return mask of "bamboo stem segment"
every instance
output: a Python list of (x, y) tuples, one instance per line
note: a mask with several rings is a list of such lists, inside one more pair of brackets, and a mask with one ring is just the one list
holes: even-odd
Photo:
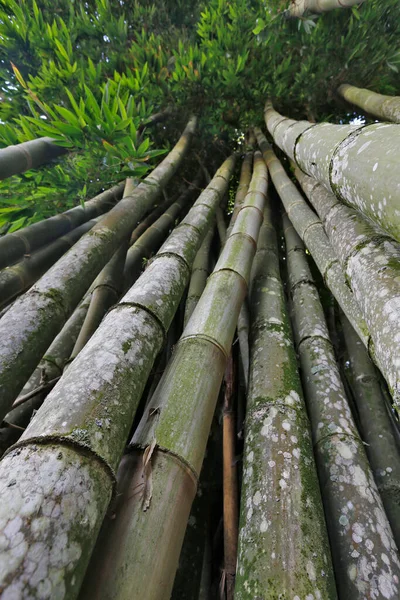
[(290, 4), (286, 14), (291, 17), (303, 17), (304, 14), (311, 13), (320, 13), (327, 12), (339, 8), (348, 8), (352, 6), (361, 4), (362, 0), (290, 0)]
[(339, 94), (347, 101), (357, 106), (366, 112), (380, 119), (398, 123), (400, 123), (400, 96), (390, 96), (379, 94), (367, 89), (360, 88), (347, 84), (341, 84), (338, 89)]
[(396, 544), (361, 441), (349, 408), (318, 294), (309, 269), (302, 243), (286, 216), (284, 222), (287, 261), (291, 294), (294, 311), (294, 328), (303, 376), (303, 381), (312, 427), (313, 439), (332, 552), (332, 556), (339, 596), (342, 600), (352, 600), (368, 598), (395, 598), (400, 592), (400, 565)]
[(192, 118), (174, 149), (133, 192), (132, 196), (123, 199), (88, 233), (81, 238), (26, 294), (17, 300), (0, 321), (0, 337), (4, 342), (0, 349), (0, 419), (4, 416), (29, 376), (37, 365), (41, 357), (86, 291), (93, 280), (117, 249), (120, 243), (132, 230), (140, 218), (151, 206), (158, 194), (175, 172), (188, 149), (196, 124), (196, 119)]
[(0, 181), (13, 175), (25, 172), (27, 170), (33, 169), (67, 152), (65, 148), (56, 145), (51, 137), (44, 137), (13, 145), (0, 149)]
[[(14, 518), (23, 524), (25, 535), (33, 540), (37, 506), (35, 502), (20, 510), (27, 493), (35, 497), (47, 519), (34, 540), (41, 545), (41, 561), (44, 585), (50, 590), (49, 595), (75, 598), (78, 593), (97, 535), (112, 494), (115, 479), (114, 472), (118, 466), (135, 413), (154, 361), (162, 345), (189, 278), (191, 265), (219, 202), (225, 191), (234, 166), (234, 157), (225, 162), (179, 226), (173, 232), (139, 280), (105, 318), (98, 329), (46, 399), (15, 448), (6, 455), (0, 464), (0, 526), (3, 530)], [(23, 567), (28, 564), (29, 545), (14, 561), (8, 547), (2, 548), (1, 561), (7, 589), (17, 585), (28, 591), (30, 572)], [(9, 486), (14, 476), (12, 472), (19, 474), (15, 485)], [(62, 510), (65, 495), (70, 509)], [(61, 555), (57, 550), (60, 539), (64, 547)], [(60, 556), (59, 561), (53, 567), (52, 556)], [(165, 472), (161, 458), (160, 468)], [(20, 453), (24, 462), (19, 464)]]

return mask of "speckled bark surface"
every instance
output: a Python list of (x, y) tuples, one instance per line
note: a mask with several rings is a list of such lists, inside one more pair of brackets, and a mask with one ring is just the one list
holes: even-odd
[[(339, 596), (345, 600), (397, 598), (399, 593), (400, 564), (394, 539), (360, 438), (349, 408), (325, 321), (322, 306), (316, 293), (310, 271), (305, 279), (306, 257), (298, 239), (295, 248), (287, 245), (288, 270), (291, 274), (292, 287), (291, 292), (294, 311), (294, 328), (301, 363), (308, 410), (311, 419), (313, 439), (332, 552), (332, 556)], [(303, 271), (296, 276), (296, 263), (291, 260), (295, 253), (297, 264), (302, 254), (304, 264)], [(292, 227), (287, 220), (284, 228)]]
[(302, 394), (279, 274), (276, 235), (267, 217), (260, 235), (261, 251), (260, 261), (257, 254), (252, 275), (252, 310), (250, 383), (247, 408), (238, 561), (235, 596), (239, 600), (290, 598), (307, 598), (334, 599), (336, 595), (326, 530), (312, 449), (309, 425)]
[(400, 123), (400, 96), (390, 96), (379, 94), (367, 89), (363, 89), (347, 84), (343, 84), (339, 86), (338, 91), (347, 101), (359, 107), (366, 112), (377, 117), (382, 120), (387, 121), (391, 121), (396, 123)]

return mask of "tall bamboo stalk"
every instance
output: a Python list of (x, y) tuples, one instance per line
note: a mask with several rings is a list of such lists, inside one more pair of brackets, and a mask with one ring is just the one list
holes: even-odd
[(308, 177), (297, 168), (296, 175), (304, 191), (321, 218), (330, 242), (341, 263), (345, 275), (365, 319), (374, 344), (373, 355), (386, 379), (398, 410), (400, 409), (400, 331), (398, 325), (400, 321), (400, 246), (385, 236), (359, 213), (337, 201), (334, 195), (329, 192), (312, 178)]
[(88, 201), (84, 203), (84, 206), (77, 206), (65, 212), (36, 223), (4, 236), (0, 238), (0, 269), (14, 263), (21, 259), (25, 254), (29, 254), (42, 246), (67, 233), (76, 227), (108, 211), (122, 196), (124, 184), (122, 183), (105, 191)]
[(57, 239), (53, 242), (43, 247), (14, 265), (0, 271), (0, 307), (4, 306), (11, 300), (26, 290), (32, 285), (62, 256), (86, 233), (92, 229), (98, 220), (90, 220)]
[(268, 203), (252, 273), (251, 302), (252, 325), (251, 330), (251, 366), (246, 419), (238, 562), (235, 596), (236, 600), (252, 600), (256, 598), (320, 598), (325, 600), (336, 599), (336, 594), (327, 535), (312, 448), (308, 420), (304, 403), (280, 276), (277, 238)]
[(399, 452), (386, 405), (380, 389), (379, 375), (357, 335), (344, 315), (342, 313), (340, 318), (345, 342), (348, 352), (351, 372), (350, 385), (356, 405), (362, 438), (365, 442), (366, 451), (373, 470), (374, 477), (384, 505), (394, 536), (398, 549), (400, 545), (400, 459)]
[(214, 234), (215, 227), (211, 225), (195, 258), (192, 271), (185, 305), (184, 326), (187, 324), (205, 288), (210, 272), (210, 249)]
[(400, 128), (398, 124), (378, 123), (363, 126), (353, 125), (338, 125), (327, 123), (313, 124), (307, 121), (295, 121), (280, 116), (268, 101), (265, 108), (265, 122), (277, 145), (293, 159), (301, 170), (321, 183), (340, 200), (362, 213), (376, 223), (400, 242), (400, 175), (397, 158), (400, 152)]
[(291, 0), (288, 8), (286, 12), (290, 17), (301, 17), (306, 13), (320, 13), (327, 12), (339, 8), (348, 8), (352, 6), (361, 4), (362, 0)]
[[(226, 189), (234, 166), (234, 158), (230, 157), (221, 167), (206, 190), (201, 194), (187, 216), (169, 237), (142, 276), (123, 298), (107, 315), (95, 333), (48, 396), (15, 448), (6, 455), (0, 464), (0, 529), (4, 531), (9, 523), (21, 523), (26, 538), (40, 544), (40, 571), (37, 576), (47, 591), (47, 597), (74, 598), (78, 592), (101, 524), (111, 497), (115, 481), (115, 471), (119, 463), (134, 416), (154, 361), (162, 345), (189, 278), (192, 263), (218, 204)], [(2, 590), (10, 590), (19, 585), (28, 594), (31, 579), (29, 546), (23, 547), (16, 560), (8, 543), (1, 551)], [(38, 506), (46, 519), (38, 531), (35, 526)], [(33, 501), (27, 506), (22, 503), (29, 494)]]
[(13, 175), (25, 172), (27, 170), (36, 168), (42, 164), (46, 163), (55, 158), (66, 153), (67, 149), (55, 144), (52, 138), (48, 137), (44, 137), (13, 145), (0, 149), (0, 181)]
[(370, 338), (367, 326), (362, 316), (358, 305), (346, 283), (345, 278), (337, 257), (329, 241), (319, 218), (309, 207), (300, 193), (287, 175), (284, 169), (272, 150), (261, 130), (256, 129), (257, 139), (270, 172), (272, 179), (292, 223), (313, 257), (328, 287), (347, 316), (365, 345), (368, 346)]
[(111, 257), (121, 242), (131, 231), (143, 214), (151, 208), (152, 204), (164, 185), (169, 181), (186, 154), (195, 128), (196, 119), (192, 118), (174, 149), (133, 192), (131, 196), (124, 198), (88, 233), (65, 254), (25, 295), (18, 299), (0, 321), (0, 336), (2, 343), (0, 350), (0, 419), (7, 412), (12, 402), (38, 363), (43, 354), (79, 301), (95, 277)]
[(254, 175), (244, 204), (214, 270), (177, 346), (150, 404), (141, 421), (132, 440), (132, 452), (124, 458), (120, 501), (116, 513), (116, 518), (105, 524), (99, 544), (100, 551), (95, 554), (81, 593), (82, 598), (90, 594), (92, 598), (144, 598), (152, 600), (169, 598), (192, 502), (194, 497), (217, 399), (232, 341), (241, 304), (245, 296), (259, 230), (262, 220), (262, 211), (267, 185), (267, 172), (259, 153), (255, 160)]
[(227, 235), (229, 236), (238, 215), (248, 192), (249, 187), (251, 180), (252, 175), (253, 155), (253, 151), (248, 151), (245, 155), (242, 163), (240, 177), (235, 197), (235, 201), (233, 210), (230, 222), (227, 231)]
[(357, 106), (366, 112), (380, 119), (400, 123), (400, 96), (390, 96), (379, 94), (367, 89), (359, 88), (349, 84), (341, 84), (338, 89), (339, 94), (347, 101)]
[(370, 598), (397, 598), (400, 592), (400, 563), (394, 538), (382, 504), (364, 448), (349, 408), (317, 290), (307, 263), (304, 247), (289, 220), (285, 218), (284, 223), (287, 263), (292, 301), (294, 309), (294, 328), (303, 376), (303, 381), (312, 428), (313, 439), (332, 552), (332, 556), (339, 596), (342, 600), (352, 600)]

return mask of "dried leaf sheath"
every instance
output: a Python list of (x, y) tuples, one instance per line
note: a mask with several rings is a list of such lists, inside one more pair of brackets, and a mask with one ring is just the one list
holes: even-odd
[[(117, 306), (110, 311), (88, 343), (50, 394), (18, 443), (24, 447), (12, 450), (0, 463), (0, 528), (14, 519), (23, 524), (26, 536), (33, 536), (30, 526), (38, 504), (19, 510), (29, 488), (44, 512), (56, 506), (36, 539), (43, 549), (44, 581), (56, 593), (55, 577), (69, 599), (76, 597), (113, 489), (114, 473), (119, 463), (136, 409), (155, 358), (159, 351), (189, 278), (190, 267), (220, 200), (226, 189), (234, 164), (232, 157), (226, 161), (180, 225), (173, 232), (142, 276)], [(2, 583), (8, 590), (13, 584), (29, 590), (29, 574), (23, 567), (29, 548), (14, 561), (6, 547), (1, 555), (4, 577)], [(56, 566), (51, 563), (51, 557), (61, 539), (65, 549)], [(63, 513), (59, 485), (73, 507), (69, 515)], [(9, 466), (19, 473), (23, 486), (8, 484), (14, 479)], [(32, 469), (36, 469), (33, 480), (28, 477)], [(24, 461), (19, 464), (20, 453)]]
[(252, 274), (251, 302), (252, 318), (250, 355), (251, 359), (250, 381), (246, 419), (242, 493), (240, 515), (239, 548), (235, 600), (248, 600), (279, 597), (292, 598), (320, 597), (327, 600), (336, 598), (336, 594), (325, 523), (312, 449), (309, 425), (301, 389), (280, 276), (277, 241), (269, 207), (265, 214)]
[[(267, 183), (265, 166), (259, 155), (251, 186), (244, 204), (217, 264), (177, 346), (149, 406), (133, 438), (133, 452), (125, 458), (125, 470), (129, 471), (132, 484), (125, 492), (125, 497), (116, 517), (103, 532), (103, 550), (97, 553), (82, 591), (82, 597), (90, 592), (93, 598), (140, 598), (165, 600), (171, 592), (185, 530), (201, 467), (217, 398), (236, 325), (236, 321), (246, 290), (260, 224)], [(157, 445), (152, 458), (152, 479), (153, 493), (149, 509), (143, 512), (143, 498), (140, 494), (140, 483), (144, 488), (145, 482), (142, 464), (143, 452), (156, 441)], [(107, 543), (106, 554), (104, 544), (106, 539)]]

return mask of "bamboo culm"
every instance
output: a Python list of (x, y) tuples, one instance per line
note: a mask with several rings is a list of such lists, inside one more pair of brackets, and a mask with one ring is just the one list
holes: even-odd
[[(31, 540), (15, 560), (8, 546), (1, 549), (3, 591), (18, 586), (27, 593), (32, 591), (30, 549), (33, 542), (40, 545), (40, 573), (34, 569), (42, 584), (34, 589), (46, 589), (45, 598), (76, 598), (101, 524), (111, 498), (115, 480), (115, 471), (119, 463), (134, 416), (154, 361), (162, 345), (189, 278), (192, 262), (227, 186), (234, 166), (234, 157), (225, 162), (179, 226), (175, 229), (138, 281), (104, 319), (100, 326), (46, 399), (15, 448), (11, 449), (0, 464), (0, 526), (3, 531), (9, 523), (20, 523), (26, 540)], [(47, 520), (39, 532), (34, 528), (38, 505)], [(28, 507), (23, 504), (27, 493), (33, 499)]]
[[(267, 171), (258, 153), (252, 182), (244, 204), (207, 285), (175, 349), (171, 359), (131, 442), (132, 452), (124, 458), (124, 475), (118, 512), (115, 519), (105, 524), (102, 534), (102, 551), (95, 554), (81, 593), (82, 598), (89, 593), (93, 599), (144, 597), (148, 600), (164, 600), (170, 596), (184, 535), (202, 464), (217, 399), (232, 341), (241, 304), (245, 296), (260, 225), (267, 184)], [(105, 543), (108, 551), (103, 552)]]
[(295, 336), (302, 369), (304, 390), (312, 427), (313, 440), (332, 553), (332, 557), (339, 597), (343, 600), (398, 598), (400, 590), (400, 564), (394, 539), (365, 451), (364, 446), (352, 417), (341, 379), (318, 293), (308, 266), (303, 244), (286, 216), (284, 226), (290, 293), (293, 307)]
[(399, 448), (397, 444), (389, 414), (381, 391), (378, 372), (370, 360), (365, 348), (343, 313), (340, 317), (345, 344), (348, 351), (351, 375), (349, 383), (354, 399), (360, 424), (360, 430), (373, 471), (375, 480), (383, 502), (393, 533), (398, 549), (400, 545), (400, 463)]
[(275, 142), (298, 166), (301, 170), (321, 183), (341, 201), (360, 212), (377, 224), (391, 236), (400, 241), (400, 173), (397, 160), (400, 150), (400, 124), (374, 123), (370, 125), (339, 125), (327, 123), (314, 124), (307, 121), (295, 121), (282, 116), (274, 110), (271, 104), (267, 102), (265, 109), (265, 123)]
[(309, 423), (302, 394), (296, 359), (280, 276), (277, 238), (270, 207), (268, 203), (253, 268), (250, 299), (252, 316), (250, 354), (250, 376), (245, 425), (245, 441), (239, 535), (239, 546), (235, 596), (235, 600), (251, 600), (258, 598), (286, 597), (336, 599), (336, 593), (327, 534), (312, 447)]
[(400, 96), (390, 96), (379, 94), (367, 89), (360, 88), (347, 84), (343, 84), (338, 87), (338, 92), (344, 99), (360, 108), (366, 112), (382, 120), (400, 123)]
[(285, 12), (286, 16), (293, 17), (303, 17), (304, 14), (311, 13), (320, 13), (327, 12), (339, 8), (349, 8), (353, 6), (361, 4), (360, 0), (291, 0), (289, 7)]
[(28, 292), (18, 299), (0, 321), (0, 336), (3, 342), (0, 351), (0, 420), (4, 416), (48, 347), (86, 291), (93, 280), (112, 256), (124, 238), (130, 233), (138, 221), (150, 208), (164, 185), (170, 180), (187, 152), (196, 124), (196, 118), (191, 118), (182, 136), (172, 151), (133, 192), (131, 196), (124, 198), (94, 227), (77, 242)]
[(272, 150), (261, 130), (256, 129), (257, 138), (272, 179), (292, 223), (313, 257), (323, 277), (326, 284), (347, 316), (363, 342), (367, 347), (370, 342), (370, 337), (367, 326), (361, 314), (360, 309), (347, 284), (340, 264), (326, 234), (320, 219), (308, 206), (301, 194), (287, 175), (284, 169)]
[(0, 181), (13, 175), (25, 172), (27, 170), (34, 169), (43, 164), (48, 162), (57, 157), (67, 153), (66, 149), (55, 144), (52, 138), (48, 137), (42, 137), (15, 145), (13, 145), (0, 149)]
[(0, 307), (2, 307), (29, 288), (33, 284), (62, 256), (87, 232), (91, 230), (98, 221), (98, 219), (88, 221), (65, 235), (60, 237), (53, 242), (43, 247), (14, 265), (0, 271)]
[(400, 334), (397, 325), (400, 321), (400, 246), (363, 217), (361, 214), (337, 201), (334, 195), (329, 192), (320, 184), (297, 169), (296, 175), (302, 187), (321, 219), (330, 242), (340, 261), (345, 276), (364, 317), (373, 342), (373, 358), (378, 364), (387, 382), (397, 409), (400, 410)]
[(88, 201), (84, 203), (84, 206), (77, 206), (65, 212), (36, 223), (4, 236), (0, 238), (0, 269), (19, 261), (25, 254), (29, 254), (44, 245), (49, 243), (86, 222), (110, 210), (122, 196), (124, 184), (122, 183), (105, 191)]

